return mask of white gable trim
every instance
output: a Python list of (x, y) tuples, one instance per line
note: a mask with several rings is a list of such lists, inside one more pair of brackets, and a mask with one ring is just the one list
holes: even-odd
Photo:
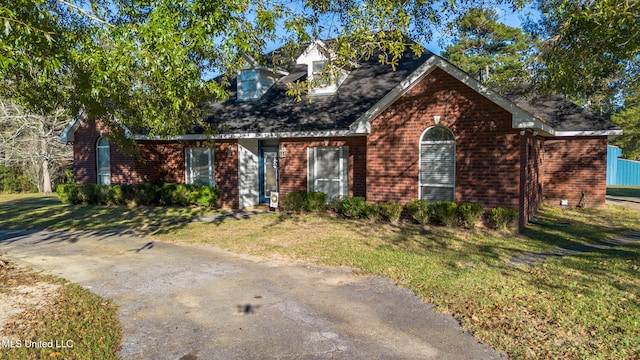
[(363, 132), (370, 133), (370, 122), (392, 104), (412, 87), (432, 72), (435, 68), (439, 68), (480, 94), (512, 114), (512, 127), (516, 129), (534, 129), (542, 133), (549, 135), (555, 135), (555, 129), (536, 118), (513, 103), (492, 90), (486, 87), (472, 77), (439, 56), (433, 55), (370, 109), (357, 119), (349, 128), (354, 132), (359, 133)]
[(83, 106), (74, 118), (72, 118), (61, 134), (60, 137), (60, 142), (67, 143), (75, 141), (75, 132), (80, 125), (81, 121), (86, 119), (86, 113)]

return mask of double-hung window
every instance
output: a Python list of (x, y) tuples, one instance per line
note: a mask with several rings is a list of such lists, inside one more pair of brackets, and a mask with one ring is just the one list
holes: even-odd
[(215, 185), (214, 176), (214, 152), (212, 148), (186, 148), (186, 184), (193, 184), (204, 185), (213, 187)]
[(348, 147), (307, 147), (308, 169), (308, 191), (312, 192), (322, 192), (327, 194), (327, 200), (337, 196), (344, 197), (348, 197)]
[(97, 185), (110, 185), (111, 176), (110, 169), (110, 147), (109, 143), (107, 139), (101, 136), (98, 140), (96, 144), (96, 154), (97, 176)]
[(426, 130), (423, 134), (420, 140), (420, 144), (419, 197), (432, 202), (440, 200), (445, 201), (454, 201), (455, 193), (455, 141), (454, 136), (449, 129), (439, 126), (435, 126)]

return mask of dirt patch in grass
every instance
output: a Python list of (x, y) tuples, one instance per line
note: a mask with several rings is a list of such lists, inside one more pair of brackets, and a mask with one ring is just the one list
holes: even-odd
[(3, 342), (0, 348), (0, 358), (15, 359), (32, 359), (53, 358), (76, 359), (117, 359), (117, 353), (122, 335), (117, 316), (117, 310), (114, 304), (78, 286), (57, 278), (40, 274), (15, 264), (6, 259), (0, 257), (0, 295), (0, 338)]
[(14, 337), (20, 333), (20, 329), (26, 326), (25, 321), (25, 317), (19, 315), (26, 311), (31, 311), (38, 310), (52, 304), (54, 300), (59, 294), (61, 285), (39, 279), (29, 270), (19, 267), (5, 259), (0, 258), (0, 282), (4, 285), (0, 291), (0, 335), (6, 338)]

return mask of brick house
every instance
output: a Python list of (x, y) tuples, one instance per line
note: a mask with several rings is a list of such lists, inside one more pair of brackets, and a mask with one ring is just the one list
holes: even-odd
[(371, 202), (397, 201), (403, 203), (416, 199), (480, 202), (486, 207), (503, 206), (519, 210), (521, 228), (545, 200), (559, 204), (562, 199), (575, 207), (586, 193), (584, 205), (596, 207), (605, 204), (607, 138), (622, 133), (614, 124), (558, 97), (536, 98), (534, 103), (521, 92), (502, 95), (486, 87), (442, 58), (426, 51), (420, 57), (407, 50), (395, 71), (377, 61), (375, 57), (339, 74), (331, 81), (323, 83), (311, 93), (311, 100), (298, 101), (286, 95), (287, 83), (312, 78), (327, 64), (322, 42), (316, 41), (287, 68), (277, 69), (249, 65), (231, 81), (229, 99), (205, 105), (210, 112), (208, 121), (219, 128), (213, 148), (206, 147), (204, 134), (192, 133), (168, 140), (132, 135), (138, 142), (145, 162), (139, 162), (124, 154), (104, 136), (106, 128), (94, 119), (74, 119), (62, 135), (62, 140), (73, 143), (75, 180), (80, 183), (123, 184), (167, 181), (215, 185), (220, 189), (222, 206), (242, 208), (268, 203), (270, 193), (276, 191), (283, 195), (295, 191), (322, 191), (331, 196), (363, 196)]

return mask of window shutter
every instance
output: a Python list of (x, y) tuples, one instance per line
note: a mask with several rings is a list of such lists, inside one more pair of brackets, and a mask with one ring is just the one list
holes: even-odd
[(315, 182), (315, 147), (308, 147), (307, 150), (307, 159), (308, 163), (307, 170), (308, 192), (311, 192), (316, 191), (314, 186)]
[(349, 150), (347, 146), (341, 148), (341, 154), (342, 172), (341, 177), (342, 183), (341, 196), (343, 197), (347, 197), (349, 193), (348, 192), (348, 166)]

